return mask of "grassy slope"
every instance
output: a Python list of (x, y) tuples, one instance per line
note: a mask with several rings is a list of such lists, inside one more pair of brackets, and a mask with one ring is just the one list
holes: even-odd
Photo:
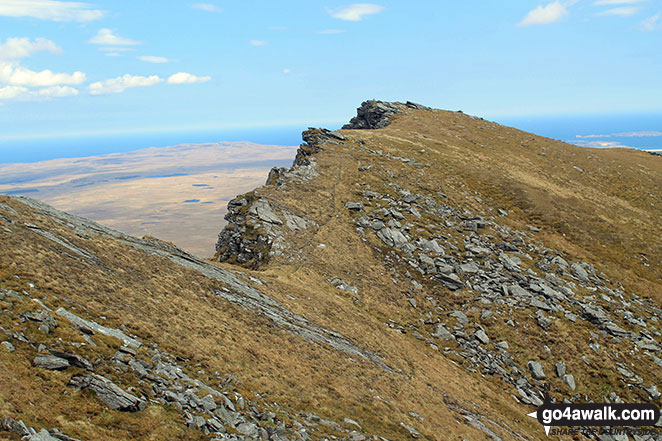
[[(332, 419), (353, 418), (369, 431), (393, 439), (407, 439), (400, 421), (416, 427), (429, 439), (486, 440), (486, 434), (469, 426), (454, 405), (485, 415), (534, 440), (544, 437), (537, 423), (523, 415), (532, 409), (516, 403), (498, 380), (467, 372), (453, 361), (408, 334), (403, 335), (383, 324), (390, 318), (400, 323), (416, 323), (420, 317), (401, 294), (412, 289), (401, 273), (385, 265), (376, 240), (362, 241), (343, 203), (356, 199), (356, 182), (368, 183), (375, 191), (388, 192), (386, 169), (391, 171), (399, 185), (421, 194), (445, 193), (450, 204), (489, 214), (502, 207), (512, 213), (502, 221), (521, 230), (532, 224), (542, 229), (535, 238), (577, 260), (591, 261), (613, 279), (619, 279), (629, 291), (654, 298), (660, 306), (660, 240), (655, 229), (660, 213), (662, 161), (643, 152), (583, 149), (495, 125), (457, 113), (413, 111), (381, 131), (343, 131), (354, 147), (361, 138), (367, 146), (434, 166), (417, 170), (401, 162), (376, 157), (356, 149), (330, 146), (316, 155), (321, 176), (312, 182), (286, 188), (262, 187), (256, 193), (317, 221), (320, 227), (290, 237), (294, 258), (273, 260), (265, 269), (252, 273), (267, 284), (261, 288), (293, 311), (342, 334), (360, 346), (375, 351), (402, 374), (389, 374), (373, 363), (309, 342), (274, 327), (268, 320), (223, 301), (211, 293), (221, 284), (154, 256), (147, 256), (108, 239), (79, 237), (12, 200), (1, 199), (23, 215), (23, 221), (43, 225), (99, 256), (112, 271), (108, 273), (62, 255), (53, 244), (22, 227), (2, 239), (0, 266), (3, 288), (14, 283), (35, 283), (33, 293), (51, 307), (66, 306), (88, 317), (106, 316), (109, 326), (126, 325), (131, 332), (187, 359), (190, 367), (236, 374), (246, 394), (268, 392), (270, 400)], [(114, 439), (157, 439), (161, 434), (144, 419), (140, 433), (130, 433), (134, 417), (111, 412), (119, 429), (108, 433), (104, 407), (89, 405), (87, 424), (78, 424), (81, 402), (58, 399), (58, 407), (51, 406), (63, 389), (64, 375), (35, 375), (28, 369), (30, 353), (17, 365), (16, 356), (0, 351), (0, 363), (13, 369), (0, 369), (0, 408), (40, 427), (60, 427), (74, 437)], [(573, 347), (585, 348), (572, 332), (561, 330), (557, 342), (545, 342), (571, 356)], [(356, 297), (334, 288), (324, 280), (338, 276), (360, 289)], [(457, 300), (447, 291), (441, 290), (434, 295), (448, 307)], [(26, 390), (38, 389), (41, 393), (25, 394), (10, 386), (17, 383)], [(374, 165), (370, 172), (359, 173), (358, 163)], [(153, 418), (168, 416), (168, 409), (156, 409)], [(524, 358), (527, 343), (514, 342)], [(514, 436), (492, 426), (504, 440)], [(172, 432), (184, 430), (181, 421), (173, 424)], [(415, 411), (425, 419), (422, 423), (408, 414)], [(641, 255), (647, 256), (649, 267), (642, 266)], [(425, 306), (425, 295), (414, 293)]]

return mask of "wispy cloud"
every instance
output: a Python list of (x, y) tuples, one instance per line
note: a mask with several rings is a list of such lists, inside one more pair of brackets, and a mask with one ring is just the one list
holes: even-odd
[(159, 64), (172, 62), (173, 60), (169, 59), (165, 57), (157, 56), (138, 56), (137, 58), (142, 61), (146, 62)]
[(519, 24), (519, 26), (529, 26), (550, 24), (558, 21), (568, 14), (567, 7), (558, 0), (550, 3), (544, 6), (540, 5), (530, 11), (527, 15)]
[(250, 45), (255, 46), (264, 46), (267, 44), (266, 41), (260, 40), (250, 40), (249, 43)]
[(96, 82), (89, 85), (90, 94), (97, 95), (124, 92), (127, 88), (153, 86), (164, 81), (156, 75), (148, 76), (135, 76), (128, 74), (123, 75), (123, 76)]
[(89, 40), (89, 43), (93, 44), (111, 46), (131, 46), (138, 45), (142, 44), (142, 42), (118, 36), (114, 34), (113, 30), (106, 28), (101, 28), (98, 32), (94, 37)]
[(61, 85), (71, 85), (80, 84), (86, 80), (86, 74), (82, 72), (78, 71), (71, 74), (65, 73), (57, 73), (48, 69), (40, 71), (33, 71), (24, 67), (7, 63), (0, 63), (0, 83), (16, 86), (28, 86), (37, 87)]
[(338, 34), (346, 32), (346, 30), (338, 29), (324, 29), (326, 30), (321, 30), (317, 31), (317, 34)]
[(192, 8), (209, 12), (219, 13), (223, 12), (223, 8), (221, 8), (213, 4), (207, 3), (195, 3), (191, 5)]
[(78, 95), (79, 91), (73, 87), (65, 86), (55, 86), (31, 90), (22, 86), (7, 86), (5, 87), (0, 87), (0, 101), (5, 100), (15, 100), (24, 101), (54, 98), (64, 98)]
[(635, 6), (623, 6), (609, 9), (598, 13), (595, 15), (602, 16), (611, 16), (628, 17), (634, 15), (638, 12), (640, 8)]
[(91, 4), (78, 2), (65, 2), (53, 0), (2, 0), (0, 3), (0, 16), (17, 17), (28, 17), (61, 22), (66, 21), (87, 22), (99, 19), (106, 15), (105, 11), (93, 8)]
[(61, 48), (56, 45), (53, 41), (43, 38), (38, 38), (31, 40), (28, 38), (7, 38), (5, 43), (0, 43), (0, 60), (8, 60), (24, 58), (31, 56), (34, 52), (44, 51), (56, 54), (60, 54), (63, 52)]
[(658, 29), (662, 29), (662, 14), (659, 13), (654, 15), (643, 20), (641, 23), (642, 28), (647, 31), (653, 31)]
[(380, 13), (384, 9), (381, 5), (366, 3), (359, 3), (335, 9), (328, 9), (327, 11), (332, 17), (347, 21), (359, 21), (368, 16)]
[(187, 84), (202, 83), (207, 82), (211, 80), (211, 76), (199, 76), (193, 75), (189, 73), (184, 72), (180, 72), (170, 76), (167, 80), (168, 84)]

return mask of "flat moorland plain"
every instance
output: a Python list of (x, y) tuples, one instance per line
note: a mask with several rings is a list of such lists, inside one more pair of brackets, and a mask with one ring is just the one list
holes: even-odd
[(262, 184), (268, 171), (272, 166), (289, 164), (294, 155), (295, 147), (270, 146), (247, 143), (214, 143), (143, 149), (138, 151), (81, 158), (61, 159), (25, 164), (0, 164), (0, 193), (30, 196), (48, 203), (59, 209), (95, 220), (129, 234), (139, 236), (150, 235), (169, 241), (197, 255), (210, 256), (214, 251), (214, 238), (224, 223), (223, 217), (227, 201), (239, 192), (247, 191)]

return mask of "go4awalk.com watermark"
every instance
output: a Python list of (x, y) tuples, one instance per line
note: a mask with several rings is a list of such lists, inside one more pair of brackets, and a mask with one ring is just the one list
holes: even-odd
[(660, 420), (660, 409), (653, 404), (643, 403), (632, 404), (628, 403), (607, 403), (603, 404), (589, 403), (584, 404), (578, 403), (552, 403), (547, 399), (536, 411), (527, 415), (535, 418), (544, 426), (546, 434), (559, 435), (585, 434), (589, 432), (593, 434), (617, 434), (642, 435), (662, 434), (662, 430), (653, 428)]

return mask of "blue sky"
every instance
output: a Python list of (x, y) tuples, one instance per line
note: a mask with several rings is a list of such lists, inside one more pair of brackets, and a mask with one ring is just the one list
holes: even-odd
[(5, 138), (64, 135), (335, 123), (347, 120), (364, 99), (410, 100), (436, 107), (490, 117), (662, 111), (662, 0), (486, 1), (382, 1), (354, 4), (337, 0), (253, 1), (220, 0), (212, 2), (125, 0), (77, 2), (47, 0), (0, 0), (0, 131)]

